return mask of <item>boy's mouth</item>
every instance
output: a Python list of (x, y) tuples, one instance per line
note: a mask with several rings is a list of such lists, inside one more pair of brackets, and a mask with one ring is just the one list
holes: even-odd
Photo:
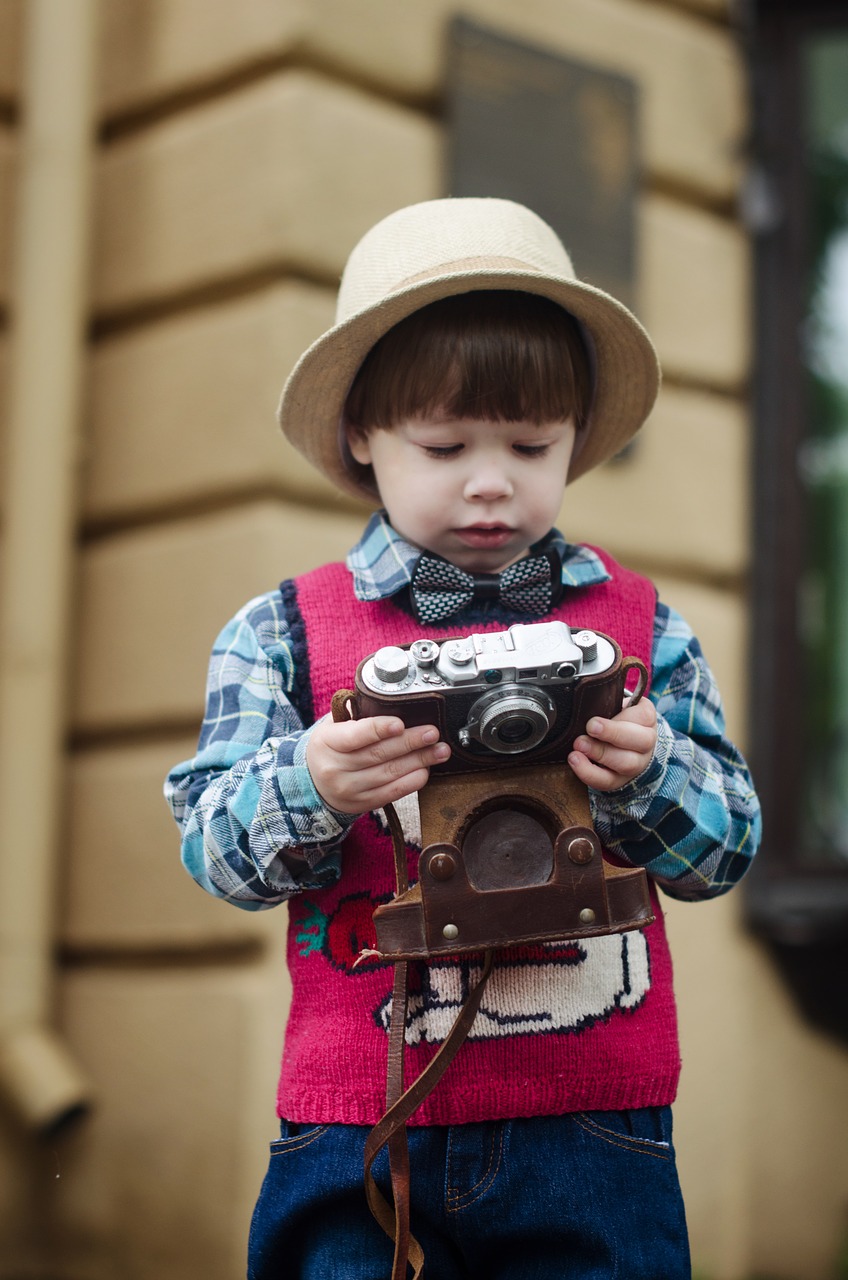
[(514, 532), (512, 528), (502, 524), (478, 524), (456, 529), (456, 534), (463, 543), (474, 548), (497, 548), (506, 544), (512, 536)]

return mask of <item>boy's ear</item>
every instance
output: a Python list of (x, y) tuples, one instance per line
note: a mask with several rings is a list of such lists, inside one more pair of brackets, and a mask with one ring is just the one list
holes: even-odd
[(367, 433), (360, 428), (354, 426), (345, 420), (344, 429), (349, 450), (354, 460), (363, 465), (369, 465), (372, 461), (369, 441)]

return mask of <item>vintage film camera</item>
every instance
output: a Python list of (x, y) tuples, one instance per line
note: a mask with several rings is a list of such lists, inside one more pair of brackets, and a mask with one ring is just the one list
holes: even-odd
[(388, 959), (411, 959), (622, 931), (644, 926), (653, 919), (645, 872), (606, 863), (591, 822), (587, 789), (567, 766), (568, 752), (592, 715), (611, 717), (621, 708), (628, 672), (639, 673), (632, 700), (642, 697), (648, 676), (640, 660), (624, 657), (615, 641), (601, 633), (550, 621), (512, 625), (509, 630), (384, 647), (360, 662), (348, 710), (356, 717), (397, 714), (407, 725), (434, 724), (453, 751), (449, 761), (434, 767), (420, 797), (422, 840), (418, 883), (374, 911), (378, 952)]

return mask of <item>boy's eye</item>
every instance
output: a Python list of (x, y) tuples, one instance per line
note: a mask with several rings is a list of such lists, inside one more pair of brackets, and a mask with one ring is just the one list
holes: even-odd
[(458, 455), (463, 448), (463, 444), (454, 444), (452, 445), (439, 446), (431, 445), (422, 445), (423, 450), (428, 456), (436, 458), (447, 458)]
[(514, 444), (513, 450), (521, 456), (533, 458), (534, 457), (542, 457), (549, 451), (550, 445), (546, 443), (537, 445), (533, 444)]

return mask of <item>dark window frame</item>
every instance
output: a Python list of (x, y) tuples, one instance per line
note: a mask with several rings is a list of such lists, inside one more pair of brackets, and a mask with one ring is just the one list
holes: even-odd
[(806, 951), (805, 965), (818, 953), (823, 963), (814, 966), (813, 984), (836, 947), (844, 960), (848, 927), (848, 869), (820, 867), (803, 863), (798, 854), (801, 808), (800, 744), (803, 740), (803, 687), (798, 672), (802, 658), (796, 628), (797, 591), (804, 565), (804, 494), (796, 462), (808, 414), (804, 376), (799, 354), (801, 320), (805, 314), (806, 222), (800, 50), (805, 36), (830, 29), (848, 32), (848, 14), (843, 0), (761, 0), (753, 6), (750, 43), (755, 155), (749, 206), (756, 247), (755, 483), (752, 676), (752, 760), (764, 811), (764, 847), (750, 878), (746, 897), (751, 925), (790, 956), (797, 972), (799, 949)]

